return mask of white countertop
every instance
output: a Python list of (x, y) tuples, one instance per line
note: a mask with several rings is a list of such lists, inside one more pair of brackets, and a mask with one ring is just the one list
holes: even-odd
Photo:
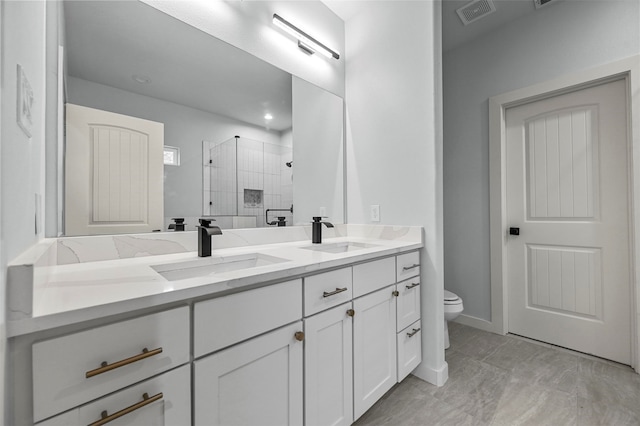
[(189, 252), (46, 266), (34, 268), (31, 316), (7, 321), (7, 335), (11, 337), (127, 312), (207, 296), (220, 296), (298, 277), (351, 264), (418, 249), (423, 246), (422, 241), (412, 241), (377, 238), (350, 237), (324, 238), (323, 244), (346, 242), (364, 243), (372, 246), (342, 253), (330, 253), (303, 248), (313, 246), (309, 240), (216, 249), (214, 235), (212, 257), (224, 258), (229, 256), (258, 253), (284, 259), (279, 263), (173, 281), (167, 280), (151, 266), (204, 259), (198, 257), (196, 252)]

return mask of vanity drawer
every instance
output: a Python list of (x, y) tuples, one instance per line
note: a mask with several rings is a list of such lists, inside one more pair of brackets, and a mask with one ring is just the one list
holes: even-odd
[(418, 276), (420, 275), (420, 260), (419, 251), (413, 252), (397, 256), (397, 260), (396, 281), (401, 281), (411, 277)]
[(154, 425), (179, 426), (191, 424), (190, 371), (190, 365), (183, 366), (110, 395), (39, 423), (38, 426), (85, 426), (100, 420), (104, 411), (110, 416), (124, 409), (132, 409), (126, 414), (116, 420), (117, 425)]
[(310, 316), (316, 313), (348, 301), (353, 298), (352, 270), (351, 267), (337, 270), (304, 278), (304, 316)]
[(36, 343), (32, 346), (33, 358), (33, 398), (34, 420), (38, 421), (89, 401), (185, 363), (189, 362), (189, 308), (185, 306), (167, 311), (92, 329)]
[(194, 354), (195, 358), (208, 354), (295, 321), (302, 319), (302, 280), (298, 279), (221, 297), (206, 301), (195, 303), (194, 308)]
[(421, 326), (420, 321), (417, 321), (397, 334), (397, 369), (398, 367), (397, 376), (398, 383), (401, 381), (419, 365), (422, 359), (421, 354)]
[(397, 284), (396, 289), (398, 291), (397, 306), (397, 330), (398, 332), (404, 329), (416, 321), (420, 319), (421, 315), (420, 308), (420, 280), (418, 276)]
[(353, 266), (353, 276), (354, 298), (356, 298), (395, 283), (395, 257), (391, 257), (383, 259)]

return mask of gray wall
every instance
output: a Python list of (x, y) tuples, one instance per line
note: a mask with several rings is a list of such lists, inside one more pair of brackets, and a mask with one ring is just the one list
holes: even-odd
[(640, 53), (640, 2), (636, 0), (613, 1), (563, 1), (545, 7), (492, 33), (443, 54), (444, 123), (444, 230), (445, 288), (456, 293), (464, 299), (465, 315), (491, 321), (489, 210), (489, 165), (488, 98), (506, 92), (549, 80), (561, 75), (589, 68)]
[(203, 183), (202, 160), (202, 144), (204, 140), (211, 142), (222, 142), (236, 135), (255, 140), (276, 144), (281, 144), (280, 132), (270, 131), (242, 122), (185, 106), (140, 95), (103, 85), (72, 77), (67, 79), (68, 103), (80, 105), (164, 123), (165, 137), (163, 144), (181, 148), (181, 166), (165, 166), (164, 197), (164, 217), (196, 217), (202, 215)]

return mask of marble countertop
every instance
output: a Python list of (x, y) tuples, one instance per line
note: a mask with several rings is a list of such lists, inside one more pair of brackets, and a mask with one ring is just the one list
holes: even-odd
[(332, 253), (304, 248), (317, 246), (306, 240), (221, 248), (216, 249), (216, 236), (213, 237), (212, 257), (223, 261), (229, 257), (258, 253), (263, 256), (279, 257), (279, 262), (254, 267), (170, 281), (152, 267), (200, 260), (195, 251), (63, 264), (54, 264), (33, 268), (33, 291), (23, 296), (32, 298), (31, 313), (7, 320), (7, 335), (11, 337), (141, 309), (208, 296), (216, 297), (298, 277), (373, 259), (418, 249), (423, 246), (421, 238), (388, 239), (383, 236), (359, 236), (343, 236), (323, 239), (323, 245), (350, 242), (367, 244), (355, 250), (341, 253)]

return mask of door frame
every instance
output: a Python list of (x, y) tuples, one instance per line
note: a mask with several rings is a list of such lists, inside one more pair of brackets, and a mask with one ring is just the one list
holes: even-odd
[(491, 269), (491, 321), (478, 325), (485, 330), (504, 335), (509, 331), (508, 310), (507, 247), (506, 184), (506, 112), (508, 108), (618, 80), (624, 80), (627, 86), (628, 100), (627, 108), (628, 124), (629, 208), (630, 251), (631, 315), (631, 366), (638, 371), (640, 351), (640, 249), (635, 249), (640, 246), (640, 55), (636, 55), (604, 65), (570, 74), (545, 82), (489, 98), (489, 162), (490, 184), (490, 247)]

